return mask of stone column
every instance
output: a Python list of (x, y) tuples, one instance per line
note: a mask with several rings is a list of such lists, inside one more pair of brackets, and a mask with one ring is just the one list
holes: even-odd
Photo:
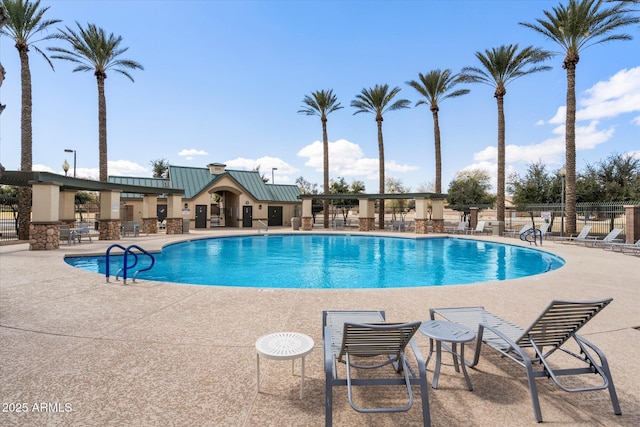
[(313, 200), (309, 198), (310, 199), (302, 199), (302, 208), (301, 229), (304, 231), (308, 231), (312, 230), (313, 226), (312, 204)]
[(444, 216), (444, 199), (431, 199), (432, 209), (432, 217), (433, 233), (445, 233)]
[(142, 232), (148, 234), (157, 234), (158, 230), (157, 203), (157, 195), (144, 195), (142, 205), (142, 217), (143, 223), (142, 228)]
[(64, 191), (60, 191), (59, 198), (59, 219), (62, 223), (67, 224), (71, 227), (75, 227), (75, 191), (70, 191), (66, 190)]
[(120, 191), (100, 191), (100, 210), (99, 233), (99, 240), (119, 240), (121, 236), (120, 203)]
[(633, 244), (640, 239), (640, 205), (627, 205), (629, 206), (624, 206), (626, 219), (625, 220), (625, 228), (626, 244)]
[(470, 222), (469, 226), (471, 229), (475, 229), (477, 225), (478, 219), (479, 208), (477, 207), (470, 207)]
[(415, 234), (428, 234), (428, 200), (424, 198), (415, 198)]
[(166, 230), (166, 234), (182, 234), (183, 223), (182, 214), (182, 196), (180, 195), (171, 194), (167, 196), (167, 207)]
[(60, 188), (61, 184), (55, 183), (32, 183), (32, 190), (33, 199), (32, 206), (32, 217), (29, 229), (29, 250), (51, 250), (59, 248), (59, 232)]
[(375, 229), (375, 200), (365, 199), (359, 199), (359, 231), (371, 231)]

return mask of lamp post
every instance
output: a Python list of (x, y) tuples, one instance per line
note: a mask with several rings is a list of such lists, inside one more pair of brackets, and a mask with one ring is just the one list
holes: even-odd
[(279, 169), (277, 167), (273, 167), (271, 168), (272, 170), (272, 184), (276, 183), (274, 181), (274, 171)]
[(561, 179), (561, 229), (560, 234), (562, 238), (564, 236), (564, 232), (565, 198), (565, 186), (566, 168), (563, 166), (559, 171)]
[(76, 150), (70, 149), (65, 149), (64, 151), (68, 153), (73, 153), (73, 177), (76, 178)]
[(65, 176), (67, 176), (69, 168), (69, 165), (66, 159), (65, 159), (62, 165), (63, 170), (65, 174)]

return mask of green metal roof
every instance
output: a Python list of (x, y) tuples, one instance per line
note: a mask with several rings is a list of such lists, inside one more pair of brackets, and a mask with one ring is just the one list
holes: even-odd
[[(139, 177), (119, 176), (108, 176), (108, 182), (113, 183), (127, 185), (141, 186), (159, 188), (169, 188), (169, 183), (166, 179), (160, 178)], [(141, 198), (143, 194), (137, 193), (122, 193), (120, 197), (127, 198)]]
[(184, 198), (193, 198), (202, 192), (215, 185), (215, 182), (227, 176), (236, 182), (247, 193), (257, 201), (268, 202), (299, 202), (298, 196), (299, 192), (299, 188), (295, 185), (277, 185), (265, 184), (259, 171), (226, 170), (223, 174), (211, 174), (208, 168), (183, 167), (177, 166), (169, 166), (169, 175), (172, 188), (183, 188), (185, 192)]
[(183, 188), (185, 192), (184, 198), (190, 199), (195, 197), (199, 193), (209, 186), (219, 175), (212, 175), (208, 168), (202, 168), (175, 166), (169, 166), (169, 176), (172, 188)]

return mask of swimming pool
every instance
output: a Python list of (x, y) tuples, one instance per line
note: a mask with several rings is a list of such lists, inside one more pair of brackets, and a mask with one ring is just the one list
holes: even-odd
[[(536, 249), (482, 241), (453, 238), (420, 239), (376, 236), (348, 235), (297, 234), (293, 235), (266, 235), (202, 239), (172, 244), (164, 247), (161, 253), (154, 254), (157, 263), (151, 270), (138, 274), (138, 279), (191, 284), (267, 288), (306, 288), (321, 289), (388, 288), (452, 285), (519, 278), (539, 274), (559, 268), (565, 263), (562, 258)], [(104, 256), (68, 257), (64, 261), (73, 266), (98, 273), (105, 273), (106, 265)], [(123, 256), (111, 256), (111, 276), (123, 266)], [(141, 256), (140, 267), (145, 266)]]

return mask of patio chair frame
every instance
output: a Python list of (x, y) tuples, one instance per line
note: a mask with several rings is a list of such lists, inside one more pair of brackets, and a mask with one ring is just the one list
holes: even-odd
[[(576, 333), (585, 324), (612, 301), (612, 297), (602, 300), (582, 302), (554, 300), (547, 307), (526, 330), (487, 311), (482, 307), (469, 307), (430, 309), (430, 315), (433, 320), (436, 314), (447, 320), (464, 325), (469, 328), (477, 328), (477, 344), (472, 362), (463, 362), (470, 367), (475, 367), (479, 361), (482, 344), (486, 344), (525, 369), (535, 417), (538, 422), (543, 422), (535, 379), (542, 377), (549, 378), (561, 389), (567, 392), (582, 392), (608, 389), (615, 415), (622, 413), (607, 360), (603, 352), (593, 344)], [(569, 387), (560, 382), (560, 377), (581, 375), (582, 374), (597, 374), (602, 380), (602, 384), (586, 387)], [(557, 351), (561, 351), (581, 362), (581, 367), (561, 369), (554, 369), (549, 363), (549, 358)], [(570, 340), (574, 340), (580, 350), (580, 355), (562, 346)], [(526, 352), (526, 348), (533, 349), (533, 357)], [(550, 348), (544, 352), (544, 347)]]

